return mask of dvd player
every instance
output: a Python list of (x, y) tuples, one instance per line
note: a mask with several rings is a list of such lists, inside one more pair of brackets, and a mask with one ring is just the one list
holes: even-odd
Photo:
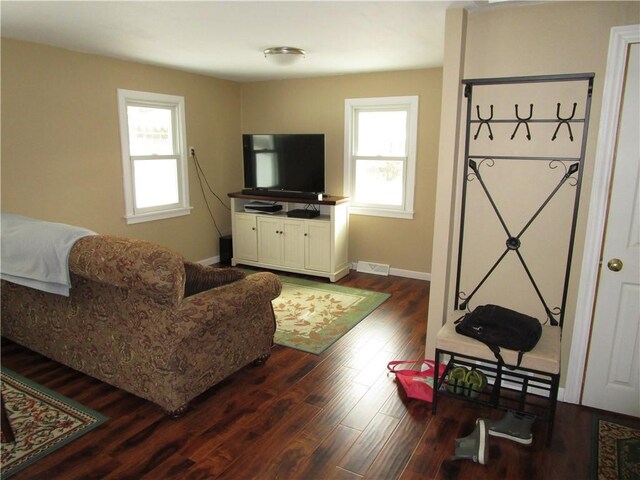
[(254, 201), (248, 203), (244, 205), (244, 210), (248, 212), (273, 213), (279, 212), (283, 208), (281, 204), (277, 204), (269, 202)]
[(307, 219), (314, 218), (320, 215), (320, 210), (302, 209), (295, 209), (287, 212), (287, 217), (300, 218), (305, 218)]

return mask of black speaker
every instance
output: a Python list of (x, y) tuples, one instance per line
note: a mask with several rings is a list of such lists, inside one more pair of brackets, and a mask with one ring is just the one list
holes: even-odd
[(221, 264), (229, 265), (231, 263), (231, 259), (233, 255), (232, 248), (232, 235), (226, 235), (219, 238), (220, 265)]

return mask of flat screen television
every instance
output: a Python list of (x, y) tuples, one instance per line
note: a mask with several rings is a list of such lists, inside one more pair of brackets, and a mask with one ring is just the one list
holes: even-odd
[(324, 193), (325, 189), (325, 134), (243, 134), (244, 188), (252, 193), (279, 194), (285, 195), (289, 193), (307, 193), (311, 194)]

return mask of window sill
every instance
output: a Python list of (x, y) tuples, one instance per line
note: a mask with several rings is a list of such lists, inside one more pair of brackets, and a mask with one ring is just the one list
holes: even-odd
[(362, 207), (358, 207), (350, 206), (349, 211), (350, 214), (373, 216), (386, 217), (411, 220), (414, 216), (414, 211), (396, 211), (381, 209)]
[(189, 215), (193, 207), (182, 207), (182, 208), (138, 214), (125, 215), (125, 219), (127, 224), (133, 224), (146, 222), (165, 219), (176, 217), (180, 216)]

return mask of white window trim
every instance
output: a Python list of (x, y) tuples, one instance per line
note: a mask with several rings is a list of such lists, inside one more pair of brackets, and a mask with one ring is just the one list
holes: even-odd
[[(188, 160), (186, 142), (185, 104), (184, 97), (164, 94), (118, 89), (117, 94), (120, 131), (125, 202), (125, 219), (128, 224), (133, 224), (181, 216), (190, 214), (192, 208), (189, 204), (188, 175)], [(147, 103), (152, 106), (170, 107), (175, 110), (174, 118), (176, 123), (173, 127), (177, 147), (179, 202), (175, 204), (136, 210), (133, 177), (133, 163), (130, 155), (127, 109), (127, 105), (133, 104), (138, 105)]]
[(407, 131), (408, 135), (407, 162), (404, 183), (404, 199), (402, 207), (371, 206), (360, 206), (352, 202), (348, 211), (352, 214), (389, 217), (405, 219), (413, 219), (414, 213), (414, 201), (417, 146), (418, 96), (396, 96), (394, 97), (381, 97), (345, 99), (345, 132), (344, 167), (344, 195), (351, 196), (352, 192), (352, 184), (355, 179), (355, 164), (352, 160), (354, 134), (352, 126), (354, 110), (365, 107), (402, 107), (407, 108), (409, 114)]

